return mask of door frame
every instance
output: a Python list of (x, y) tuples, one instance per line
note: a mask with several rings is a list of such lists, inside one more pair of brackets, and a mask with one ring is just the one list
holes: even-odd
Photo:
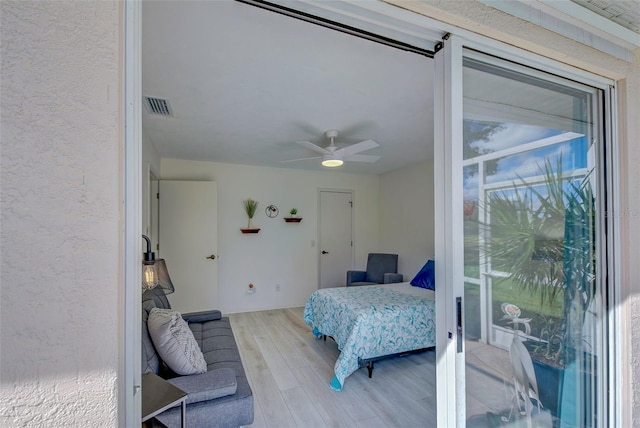
[[(463, 281), (462, 270), (456, 268), (463, 256), (463, 245), (462, 226), (463, 200), (452, 196), (462, 194), (462, 153), (462, 132), (461, 125), (463, 117), (462, 67), (463, 49), (468, 48), (579, 82), (603, 90), (605, 97), (604, 125), (607, 139), (602, 147), (607, 153), (599, 167), (603, 182), (602, 190), (607, 212), (619, 212), (620, 197), (619, 180), (619, 151), (616, 130), (617, 121), (615, 81), (549, 59), (478, 35), (472, 39), (447, 34), (435, 57), (435, 123), (443, 125), (434, 132), (434, 181), (441, 184), (434, 190), (436, 227), (435, 242), (436, 274), (440, 285), (436, 290), (436, 323), (438, 327), (436, 340), (437, 366), (437, 396), (444, 398), (437, 401), (438, 426), (465, 426), (465, 372), (464, 331), (460, 343), (456, 338), (456, 296), (463, 296), (462, 287)], [(622, 350), (622, 334), (620, 326), (620, 279), (617, 273), (621, 267), (620, 222), (615, 216), (609, 216), (604, 220), (609, 234), (605, 235), (603, 226), (598, 238), (606, 250), (599, 262), (603, 297), (610, 302), (603, 320), (609, 337), (605, 351), (610, 368), (608, 372), (606, 389), (610, 391), (608, 403), (599, 403), (605, 411), (605, 415), (599, 415), (600, 421), (615, 425), (623, 419), (621, 404), (622, 386), (620, 381)], [(603, 275), (607, 270), (613, 274), (607, 278)]]
[(350, 266), (352, 270), (354, 266), (356, 242), (354, 237), (355, 223), (355, 191), (351, 189), (321, 188), (317, 188), (317, 208), (318, 212), (317, 219), (318, 217), (317, 226), (317, 238), (316, 240), (318, 268), (317, 279), (317, 289), (320, 289), (321, 285), (321, 223), (320, 219), (321, 213), (321, 192), (346, 193), (351, 195), (352, 208), (351, 213), (351, 257)]
[(122, 130), (124, 167), (122, 189), (123, 210), (122, 214), (123, 228), (121, 232), (121, 258), (123, 288), (119, 292), (119, 314), (122, 321), (119, 336), (120, 359), (118, 366), (118, 406), (117, 417), (119, 426), (136, 426), (140, 424), (142, 411), (141, 404), (141, 267), (143, 247), (142, 228), (142, 132), (141, 23), (141, 2), (125, 1), (121, 7), (121, 19), (124, 24), (123, 57), (123, 81), (122, 98), (124, 114), (124, 125)]
[[(140, 389), (140, 293), (141, 211), (141, 112), (141, 2), (125, 1), (121, 7), (124, 32), (123, 43), (123, 87), (122, 94), (124, 115), (123, 138), (123, 219), (121, 263), (123, 267), (120, 312), (122, 322), (119, 335), (121, 362), (118, 367), (118, 421), (121, 426), (132, 426), (141, 418)], [(609, 331), (611, 343), (610, 355), (613, 366), (610, 378), (611, 401), (610, 414), (612, 422), (624, 421), (621, 405), (623, 395), (628, 398), (628, 391), (622, 395), (622, 382), (615, 382), (623, 375), (622, 354), (622, 337), (627, 331), (622, 322), (620, 291), (621, 277), (620, 219), (611, 219), (611, 229), (607, 239), (607, 261), (613, 285), (610, 298), (611, 306)], [(489, 52), (497, 52), (498, 56), (510, 58), (520, 56), (524, 51), (441, 21), (411, 11), (411, 19), (429, 29), (445, 32), (450, 30), (474, 40), (465, 41), (466, 46)], [(617, 139), (616, 97), (615, 90), (606, 96), (612, 115), (607, 132), (609, 139), (607, 164), (610, 175), (606, 183), (611, 213), (620, 213), (620, 174), (619, 149)], [(435, 176), (440, 185), (435, 190), (436, 220), (454, 207), (441, 205), (447, 196), (443, 186), (451, 186), (445, 179), (451, 176), (450, 164), (437, 162), (451, 158), (443, 139), (450, 136), (444, 127), (435, 127)], [(447, 414), (451, 409), (447, 402), (454, 403), (447, 391), (446, 374), (454, 373), (448, 358), (437, 364), (438, 386), (444, 388), (445, 394), (438, 388), (438, 426), (447, 426)], [(589, 84), (585, 77), (594, 75), (538, 55), (530, 54), (544, 70), (566, 76), (579, 76), (580, 81)], [(447, 248), (444, 240), (449, 232), (435, 228), (436, 254), (441, 254), (443, 262), (436, 266), (436, 274), (448, 284), (451, 280), (450, 263), (446, 262)], [(451, 106), (441, 104), (435, 111), (436, 123), (446, 124), (445, 117), (451, 113)], [(436, 320), (444, 326), (452, 315), (443, 311), (442, 304), (436, 304)], [(438, 332), (438, 341), (444, 343), (445, 351), (449, 342), (445, 328), (443, 338)], [(443, 95), (446, 88), (436, 86), (434, 96)], [(455, 421), (455, 409), (450, 421)], [(437, 301), (443, 297), (437, 292)]]

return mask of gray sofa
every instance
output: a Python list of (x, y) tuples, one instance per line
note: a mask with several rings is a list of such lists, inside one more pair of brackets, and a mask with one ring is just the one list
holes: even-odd
[[(166, 309), (170, 309), (170, 305), (164, 291), (156, 289), (143, 292), (142, 307), (142, 373), (153, 372), (187, 392), (186, 421), (189, 428), (206, 427), (237, 427), (252, 424), (254, 417), (254, 407), (252, 391), (248, 382), (229, 320), (216, 310), (181, 315), (187, 322), (202, 352), (207, 364), (207, 373), (185, 376), (175, 375), (161, 360), (152, 342), (147, 326), (149, 312), (155, 307)], [(180, 408), (179, 406), (155, 416), (158, 421), (170, 428), (180, 426)]]

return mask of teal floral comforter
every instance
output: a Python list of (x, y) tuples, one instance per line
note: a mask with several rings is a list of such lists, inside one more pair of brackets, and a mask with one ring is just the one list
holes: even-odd
[(360, 287), (345, 287), (321, 289), (313, 293), (306, 303), (303, 316), (306, 324), (310, 326), (315, 336), (319, 338), (325, 335), (333, 337), (341, 353), (334, 367), (335, 375), (330, 384), (333, 389), (341, 390), (347, 377), (359, 368), (361, 360), (435, 346), (435, 302), (427, 298), (406, 294), (390, 289), (377, 286), (362, 286)]

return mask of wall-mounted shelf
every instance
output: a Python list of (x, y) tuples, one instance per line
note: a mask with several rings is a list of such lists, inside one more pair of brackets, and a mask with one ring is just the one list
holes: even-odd
[(258, 233), (261, 229), (259, 228), (252, 228), (250, 229), (246, 228), (242, 228), (240, 229), (243, 234), (254, 234)]
[(302, 218), (298, 217), (284, 217), (285, 222), (290, 223), (300, 223), (302, 220)]

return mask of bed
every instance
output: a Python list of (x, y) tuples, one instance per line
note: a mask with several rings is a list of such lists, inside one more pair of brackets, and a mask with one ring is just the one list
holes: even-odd
[(435, 343), (435, 298), (434, 291), (412, 286), (408, 283), (404, 283), (353, 287), (344, 287), (320, 289), (309, 297), (304, 310), (304, 320), (312, 329), (313, 334), (318, 338), (329, 336), (335, 340), (341, 353), (334, 367), (335, 375), (329, 384), (335, 390), (341, 390), (347, 377), (360, 368), (363, 362), (372, 361), (381, 357), (434, 347)]

